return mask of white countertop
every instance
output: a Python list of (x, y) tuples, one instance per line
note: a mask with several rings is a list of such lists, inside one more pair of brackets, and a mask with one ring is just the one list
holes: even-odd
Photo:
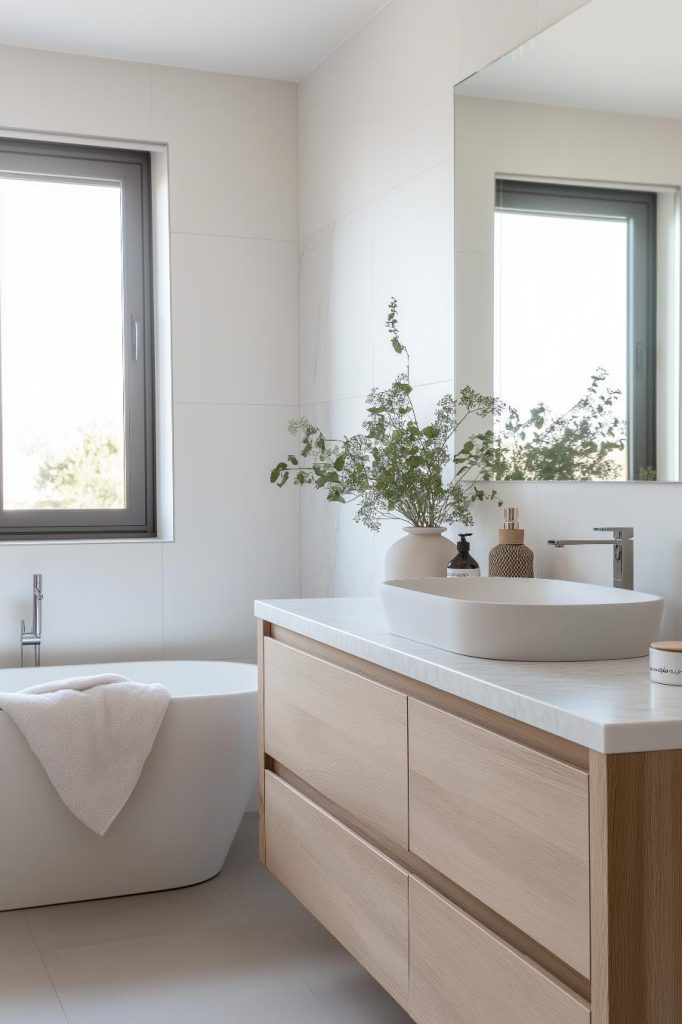
[(615, 753), (682, 748), (682, 687), (652, 684), (649, 680), (647, 659), (593, 662), (546, 663), (506, 662), (470, 658), (404, 639), (388, 632), (379, 598), (341, 598), (337, 599), (299, 599), (256, 601), (255, 616), (366, 660), (597, 751)]

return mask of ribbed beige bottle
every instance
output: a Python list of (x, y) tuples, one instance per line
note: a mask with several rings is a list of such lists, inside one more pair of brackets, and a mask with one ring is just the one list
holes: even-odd
[(498, 577), (534, 578), (534, 552), (524, 544), (525, 531), (519, 527), (519, 509), (514, 507), (504, 509), (505, 525), (499, 532), (499, 544), (490, 551), (489, 558), (489, 576)]

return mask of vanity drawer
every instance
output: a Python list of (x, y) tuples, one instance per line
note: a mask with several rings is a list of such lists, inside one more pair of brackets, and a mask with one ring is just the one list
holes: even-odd
[(408, 875), (405, 871), (269, 771), (265, 775), (266, 866), (348, 950), (398, 1002), (405, 1006), (407, 1001), (408, 969)]
[(409, 887), (410, 943), (410, 980), (409, 1013), (418, 1024), (564, 1024), (589, 1024), (591, 1015), (587, 1005), (513, 949), (420, 881), (410, 877)]
[(511, 922), (585, 977), (590, 975), (589, 841), (588, 773), (414, 699), (409, 700), (409, 738), (410, 850)]
[(267, 637), (264, 646), (264, 752), (357, 819), (400, 846), (407, 847), (407, 698), (398, 692)]

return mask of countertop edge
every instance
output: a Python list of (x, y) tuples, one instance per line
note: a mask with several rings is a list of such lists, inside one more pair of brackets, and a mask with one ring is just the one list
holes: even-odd
[[(401, 651), (283, 608), (264, 600), (258, 600), (253, 604), (256, 617), (290, 630), (308, 638), (439, 689), (478, 705), (601, 753), (632, 752), (639, 749), (628, 745), (629, 728), (620, 732), (570, 713), (534, 698), (505, 690), (494, 683)], [(446, 674), (451, 685), (445, 688), (436, 676)], [(542, 710), (542, 715), (522, 713), (531, 709)], [(510, 698), (522, 706), (510, 709)], [(646, 749), (667, 749), (663, 746)], [(435, 650), (425, 646), (425, 651)], [(551, 716), (555, 722), (547, 721)]]

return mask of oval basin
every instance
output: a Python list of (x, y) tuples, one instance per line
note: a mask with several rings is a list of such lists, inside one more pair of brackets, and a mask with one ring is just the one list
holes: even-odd
[(488, 659), (522, 661), (591, 661), (642, 657), (647, 655), (649, 644), (659, 637), (664, 600), (656, 595), (561, 580), (482, 578), (433, 578), (393, 580), (382, 585), (382, 599), (390, 631), (400, 636), (459, 654)]

